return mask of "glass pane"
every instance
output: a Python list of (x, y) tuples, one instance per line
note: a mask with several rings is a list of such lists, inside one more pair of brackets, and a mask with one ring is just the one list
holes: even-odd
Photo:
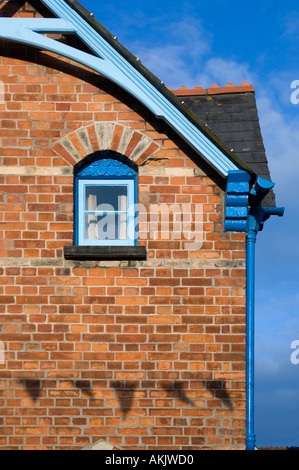
[(104, 212), (102, 215), (96, 214), (85, 214), (85, 240), (127, 240), (127, 213)]
[(122, 185), (86, 185), (85, 200), (85, 210), (88, 211), (127, 211), (127, 186)]

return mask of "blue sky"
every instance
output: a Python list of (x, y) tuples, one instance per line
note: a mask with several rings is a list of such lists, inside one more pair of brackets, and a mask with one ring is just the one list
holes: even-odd
[(291, 83), (299, 78), (298, 48), (299, 44), (299, 8), (294, 1), (256, 0), (242, 4), (235, 0), (211, 0), (207, 2), (171, 0), (97, 2), (93, 0), (81, 0), (85, 7), (90, 10), (101, 23), (117, 37), (120, 43), (141, 59), (142, 63), (169, 86), (176, 89), (183, 85), (192, 88), (197, 85), (208, 87), (215, 83), (224, 87), (229, 81), (239, 86), (244, 80), (254, 85), (263, 137), (270, 168), (272, 179), (276, 184), (275, 188), (277, 205), (284, 206), (286, 210), (283, 218), (273, 217), (266, 222), (263, 232), (258, 234), (256, 265), (256, 370), (255, 395), (255, 430), (258, 446), (299, 446), (299, 399), (299, 365), (291, 363), (291, 343), (299, 338), (299, 252), (297, 236), (299, 226), (297, 202), (299, 198), (299, 105), (291, 103)]

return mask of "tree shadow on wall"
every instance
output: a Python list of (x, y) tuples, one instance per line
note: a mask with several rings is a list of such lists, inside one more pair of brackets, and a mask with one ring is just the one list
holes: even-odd
[[(212, 381), (202, 382), (205, 389), (213, 394), (214, 398), (218, 399), (227, 407), (232, 410), (233, 409), (230, 397), (228, 392), (225, 388), (225, 381), (220, 380), (218, 381)], [(173, 382), (171, 383), (166, 383), (161, 386), (167, 392), (172, 394), (172, 396), (175, 392), (174, 397), (182, 400), (190, 406), (196, 407), (195, 403), (191, 398), (187, 396), (186, 391), (186, 387), (184, 382)]]
[[(19, 381), (28, 392), (32, 400), (37, 401), (41, 397), (43, 385), (42, 380), (36, 379), (19, 379)], [(90, 398), (94, 398), (94, 393), (91, 386), (90, 381), (86, 380), (78, 380), (73, 382), (73, 387), (81, 390), (82, 394)]]
[(190, 406), (195, 406), (192, 400), (186, 395), (186, 391), (183, 382), (167, 382), (162, 384), (162, 388), (163, 388), (167, 395), (171, 395), (173, 398), (181, 400), (188, 404)]
[(94, 393), (91, 386), (90, 381), (86, 380), (78, 380), (74, 382), (74, 387), (81, 390), (82, 394), (86, 395), (90, 398), (94, 398)]
[[(134, 397), (139, 382), (127, 381), (115, 381), (112, 384), (117, 400), (118, 400), (123, 417), (126, 418), (133, 405)], [(179, 382), (165, 382), (160, 385), (169, 397), (170, 396), (174, 399), (178, 399), (183, 401), (191, 407), (197, 407), (195, 401), (188, 397), (186, 387), (189, 383)], [(202, 381), (203, 387), (212, 394), (214, 398), (219, 399), (223, 404), (231, 410), (233, 409), (229, 393), (225, 386), (226, 385), (225, 381), (219, 380), (217, 381)], [(21, 379), (19, 380), (28, 392), (31, 398), (36, 401), (40, 398), (42, 391), (42, 381), (37, 379)], [(89, 398), (94, 398), (94, 394), (89, 380), (78, 380), (73, 382), (74, 388), (78, 389)]]
[(214, 397), (220, 400), (227, 407), (231, 410), (233, 409), (233, 408), (230, 397), (228, 391), (225, 387), (225, 381), (221, 380), (217, 381), (206, 381), (205, 386), (206, 390), (210, 391), (213, 393)]
[(121, 382), (123, 381), (117, 381), (112, 383), (112, 387), (114, 388), (116, 395), (117, 398), (119, 402), (122, 413), (124, 418), (128, 415), (129, 412), (132, 407), (134, 398), (134, 394), (137, 387), (137, 383), (127, 381)]
[(42, 381), (37, 379), (20, 379), (19, 381), (28, 392), (32, 400), (36, 402), (40, 397), (42, 392)]
[[(124, 418), (127, 416), (133, 405), (134, 395), (138, 385), (138, 382), (128, 381), (116, 381), (111, 384), (116, 393), (116, 397), (119, 402), (121, 411)], [(161, 384), (161, 386), (166, 393), (167, 396), (176, 399), (184, 401), (189, 407), (197, 407), (196, 402), (187, 396), (186, 383), (182, 382), (166, 382)], [(202, 381), (203, 388), (210, 392), (213, 397), (220, 400), (223, 405), (232, 410), (233, 408), (228, 390), (225, 387), (225, 381), (220, 380), (216, 381)]]

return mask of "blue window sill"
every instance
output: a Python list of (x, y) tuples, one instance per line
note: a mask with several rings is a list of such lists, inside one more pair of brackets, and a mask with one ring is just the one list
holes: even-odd
[(146, 260), (147, 256), (146, 246), (64, 246), (64, 255), (65, 259), (70, 260), (128, 260)]

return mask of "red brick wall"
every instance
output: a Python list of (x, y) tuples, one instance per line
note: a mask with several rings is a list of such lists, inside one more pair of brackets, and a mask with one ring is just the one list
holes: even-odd
[[(5, 349), (5, 361), (0, 366), (0, 449), (66, 449), (81, 448), (102, 439), (125, 449), (196, 449), (244, 448), (245, 440), (245, 254), (244, 235), (223, 232), (223, 192), (212, 175), (207, 175), (194, 157), (165, 126), (161, 127), (140, 105), (104, 79), (70, 65), (59, 63), (51, 56), (2, 44), (0, 64), (0, 78), (5, 84), (5, 102), (0, 105), (0, 274), (0, 337)], [(184, 239), (152, 240), (146, 227), (147, 238), (139, 241), (148, 247), (147, 261), (66, 261), (63, 256), (63, 246), (73, 244), (73, 164), (84, 156), (83, 141), (78, 140), (78, 129), (87, 132), (93, 149), (101, 146), (94, 125), (102, 122), (115, 124), (111, 143), (117, 151), (120, 141), (117, 133), (132, 130), (131, 148), (127, 147), (128, 159), (142, 137), (149, 139), (149, 151), (139, 155), (139, 200), (147, 209), (152, 204), (200, 204), (203, 216), (203, 243), (198, 250), (187, 249)], [(61, 143), (66, 135), (73, 144), (73, 152), (68, 153)]]

